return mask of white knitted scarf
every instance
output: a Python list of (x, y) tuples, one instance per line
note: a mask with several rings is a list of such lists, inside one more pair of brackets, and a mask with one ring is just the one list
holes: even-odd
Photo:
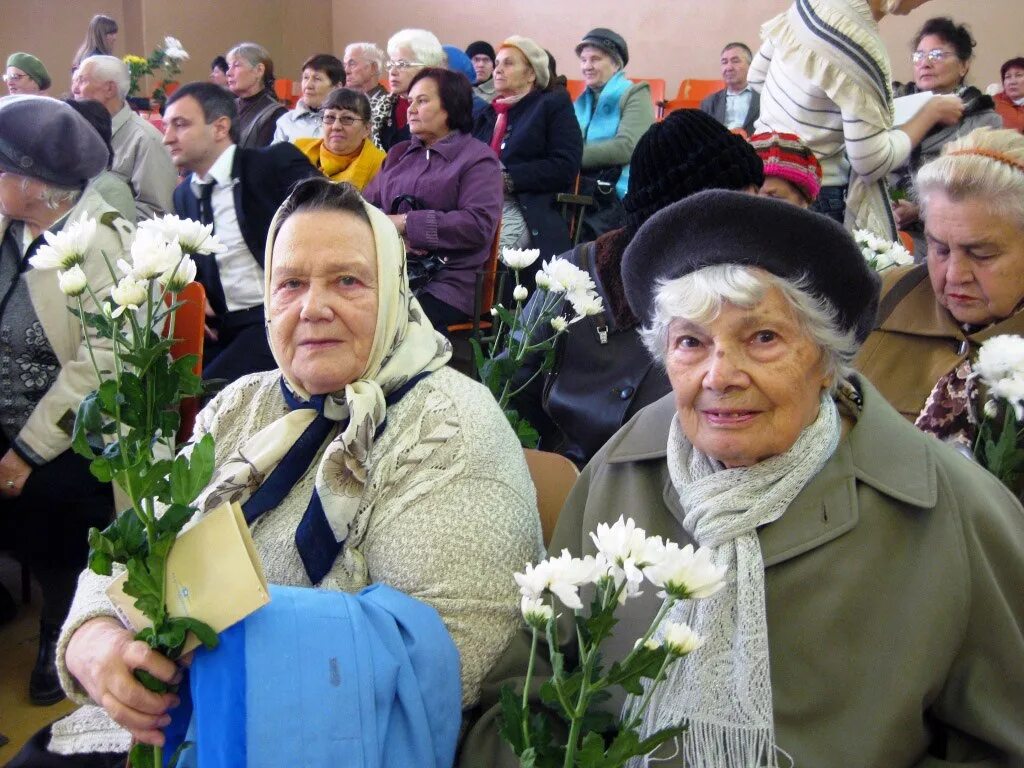
[(701, 547), (711, 548), (715, 564), (727, 566), (726, 586), (712, 598), (677, 602), (667, 617), (670, 621), (687, 623), (706, 640), (702, 647), (670, 668), (667, 678), (655, 694), (644, 721), (644, 734), (686, 722), (690, 730), (680, 738), (686, 768), (750, 768), (754, 766), (778, 766), (775, 744), (765, 601), (764, 563), (756, 529), (780, 518), (803, 487), (821, 470), (839, 445), (841, 426), (837, 405), (826, 391), (822, 396), (818, 416), (788, 451), (749, 467), (728, 469), (693, 447), (674, 418), (670, 430), (667, 455), (668, 470), (684, 510), (683, 526)]

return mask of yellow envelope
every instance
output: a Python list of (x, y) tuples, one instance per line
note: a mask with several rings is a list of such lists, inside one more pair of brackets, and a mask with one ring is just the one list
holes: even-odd
[[(191, 617), (206, 623), (219, 633), (247, 616), (270, 601), (265, 575), (241, 509), (237, 502), (223, 504), (205, 516), (196, 524), (178, 537), (168, 557), (166, 572), (166, 599), (169, 615)], [(108, 586), (107, 594), (122, 622), (136, 632), (152, 623), (134, 606), (134, 599), (122, 591), (128, 573), (123, 573)], [(190, 632), (182, 653), (192, 650), (201, 643)]]

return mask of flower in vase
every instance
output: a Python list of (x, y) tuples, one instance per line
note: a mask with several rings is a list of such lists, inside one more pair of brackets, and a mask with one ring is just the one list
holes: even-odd
[(195, 280), (197, 271), (197, 267), (193, 259), (188, 256), (184, 256), (180, 263), (169, 269), (159, 276), (158, 281), (165, 290), (175, 293), (182, 291), (189, 283)]
[(55, 233), (48, 231), (44, 232), (45, 243), (29, 261), (34, 269), (52, 269), (69, 270), (71, 267), (82, 264), (95, 236), (97, 225), (96, 219), (87, 218), (84, 213), (80, 218)]
[(77, 297), (83, 294), (87, 288), (87, 278), (80, 266), (76, 264), (65, 270), (58, 273), (58, 281), (60, 290), (66, 295), (70, 297)]
[(677, 599), (696, 599), (708, 597), (716, 592), (724, 586), (725, 567), (715, 565), (711, 560), (710, 550), (702, 548), (696, 550), (689, 544), (681, 548), (675, 542), (667, 542), (654, 563), (644, 569), (644, 574), (651, 583), (663, 589), (659, 597), (671, 596)]
[(191, 219), (182, 219), (173, 214), (158, 218), (147, 220), (139, 224), (138, 231), (149, 230), (155, 231), (168, 241), (177, 239), (183, 253), (190, 255), (199, 254), (215, 254), (224, 252), (226, 249), (212, 233), (213, 224), (205, 225)]
[(664, 647), (672, 654), (678, 656), (684, 656), (696, 650), (702, 646), (704, 641), (702, 637), (695, 632), (685, 623), (669, 622), (664, 624)]
[(528, 625), (537, 629), (543, 629), (554, 614), (551, 606), (547, 604), (539, 597), (534, 598), (527, 596), (523, 596), (521, 602), (521, 611), (525, 621)]
[(177, 38), (170, 36), (165, 36), (163, 48), (165, 56), (176, 61), (183, 61), (189, 59), (189, 55)]
[(119, 317), (126, 309), (137, 310), (146, 299), (147, 295), (147, 282), (136, 279), (129, 274), (120, 280), (111, 290), (111, 297), (114, 303), (118, 305), (111, 317)]
[(518, 270), (524, 269), (532, 265), (539, 257), (540, 253), (539, 249), (523, 249), (503, 248), (501, 256), (502, 262), (511, 269)]
[(140, 230), (137, 233), (131, 249), (132, 264), (131, 269), (132, 276), (139, 280), (151, 280), (174, 268), (182, 258), (182, 248), (176, 238), (169, 241), (152, 230)]
[(528, 296), (528, 291), (525, 286), (520, 285), (516, 285), (513, 291), (513, 299), (519, 302), (525, 301)]

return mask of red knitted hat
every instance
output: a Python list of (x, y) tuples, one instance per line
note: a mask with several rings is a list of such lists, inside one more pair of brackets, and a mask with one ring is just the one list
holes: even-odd
[(795, 185), (812, 204), (820, 191), (822, 175), (821, 166), (814, 154), (796, 134), (767, 132), (753, 135), (749, 141), (763, 162), (765, 176), (777, 176)]

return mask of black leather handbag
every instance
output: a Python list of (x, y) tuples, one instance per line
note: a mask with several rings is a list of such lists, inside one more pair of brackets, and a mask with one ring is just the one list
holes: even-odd
[[(407, 272), (410, 288), (414, 295), (418, 295), (430, 281), (446, 264), (447, 258), (432, 252), (420, 255), (415, 255), (407, 253)], [(396, 215), (404, 202), (406, 207), (404, 212), (426, 209), (424, 205), (414, 195), (400, 195), (392, 201), (390, 208), (390, 215)]]
[(622, 172), (622, 166), (613, 166), (584, 172), (579, 178), (579, 194), (590, 196), (594, 201), (594, 205), (585, 208), (580, 224), (581, 232), (577, 242), (589, 242), (609, 231), (623, 227), (625, 223), (625, 212), (616, 192), (616, 187)]

